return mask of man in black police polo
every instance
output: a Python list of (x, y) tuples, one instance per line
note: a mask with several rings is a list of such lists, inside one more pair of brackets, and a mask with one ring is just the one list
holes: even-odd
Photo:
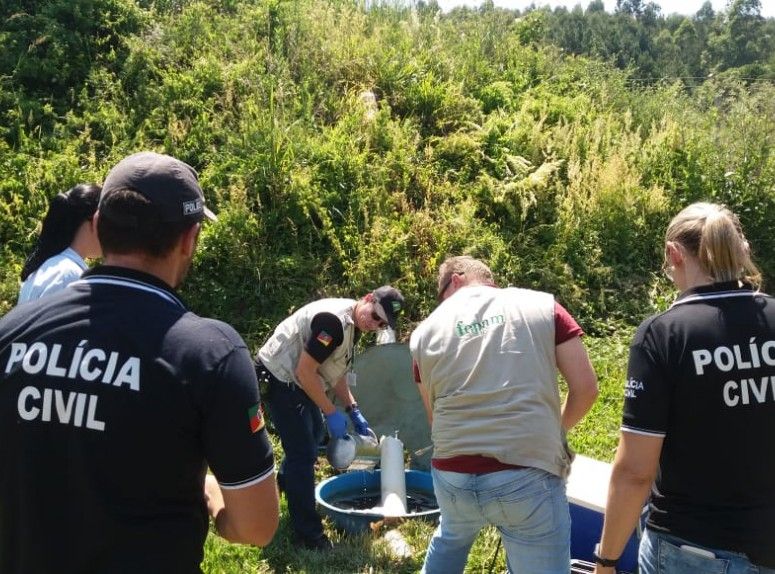
[[(243, 339), (227, 324), (190, 313), (175, 291), (190, 267), (203, 217), (210, 217), (193, 167), (168, 156), (144, 152), (127, 157), (111, 170), (104, 183), (96, 221), (105, 261), (62, 292), (16, 308), (0, 321), (0, 570), (3, 574), (72, 573), (199, 573), (210, 513), (221, 536), (233, 541), (265, 546), (271, 539), (278, 524), (278, 503), (272, 451), (263, 424), (254, 369)], [(208, 464), (215, 476), (204, 478)]]

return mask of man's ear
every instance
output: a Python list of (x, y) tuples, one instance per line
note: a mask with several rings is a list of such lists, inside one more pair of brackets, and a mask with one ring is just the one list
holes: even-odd
[(182, 254), (189, 258), (193, 257), (198, 242), (198, 238), (201, 228), (201, 223), (196, 223), (187, 229), (182, 236), (181, 239), (180, 247)]

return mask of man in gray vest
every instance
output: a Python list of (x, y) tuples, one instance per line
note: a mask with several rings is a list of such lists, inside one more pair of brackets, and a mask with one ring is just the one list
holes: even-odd
[[(412, 333), (410, 345), (418, 387), (431, 423), (434, 449), (432, 464), (434, 488), (442, 519), (430, 542), (422, 572), (447, 574), (463, 572), (471, 545), (482, 526), (493, 524), (501, 534), (510, 573), (568, 574), (570, 559), (570, 519), (564, 483), (572, 462), (564, 434), (586, 414), (597, 396), (597, 379), (580, 338), (583, 332), (576, 322), (551, 294), (523, 289), (496, 287), (490, 269), (481, 261), (465, 256), (448, 258), (440, 267), (438, 279), (439, 307)], [(568, 383), (568, 396), (562, 406), (557, 383), (558, 369)]]
[(314, 494), (314, 467), (324, 430), (322, 410), (331, 438), (341, 438), (347, 431), (347, 421), (326, 393), (331, 390), (347, 412), (357, 434), (369, 435), (370, 429), (350, 390), (350, 386), (355, 383), (355, 376), (351, 369), (354, 345), (362, 332), (374, 331), (388, 327), (395, 330), (397, 318), (405, 301), (398, 290), (386, 284), (360, 299), (332, 298), (322, 299), (306, 305), (281, 322), (256, 356), (256, 370), (259, 382), (267, 391), (261, 394), (267, 404), (272, 421), (280, 437), (285, 455), (278, 476), (279, 487), (284, 490), (293, 527), (295, 546), (313, 550), (328, 550), (333, 546), (323, 531), (321, 519), (316, 510)]

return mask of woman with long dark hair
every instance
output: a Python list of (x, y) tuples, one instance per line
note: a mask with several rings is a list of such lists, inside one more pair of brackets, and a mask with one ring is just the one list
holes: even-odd
[(19, 295), (19, 303), (27, 302), (58, 291), (79, 277), (87, 267), (84, 258), (101, 257), (101, 251), (95, 227), (92, 220), (98, 204), (101, 187), (95, 184), (79, 184), (52, 199), (42, 225), (42, 229), (34, 249), (27, 259), (21, 273), (22, 284)]

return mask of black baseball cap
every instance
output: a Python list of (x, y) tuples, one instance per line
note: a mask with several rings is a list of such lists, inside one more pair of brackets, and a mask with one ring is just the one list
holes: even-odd
[(377, 289), (372, 292), (373, 299), (378, 308), (377, 312), (385, 320), (391, 328), (395, 330), (398, 315), (401, 311), (404, 305), (404, 299), (401, 293), (396, 289), (389, 285), (385, 285)]
[(215, 221), (217, 217), (206, 207), (203, 192), (199, 184), (197, 172), (188, 164), (170, 156), (148, 151), (131, 154), (122, 160), (111, 169), (104, 181), (100, 198), (100, 204), (107, 194), (115, 190), (129, 189), (138, 193), (151, 202), (159, 211), (164, 222), (172, 222), (185, 221), (198, 222), (205, 218)]

